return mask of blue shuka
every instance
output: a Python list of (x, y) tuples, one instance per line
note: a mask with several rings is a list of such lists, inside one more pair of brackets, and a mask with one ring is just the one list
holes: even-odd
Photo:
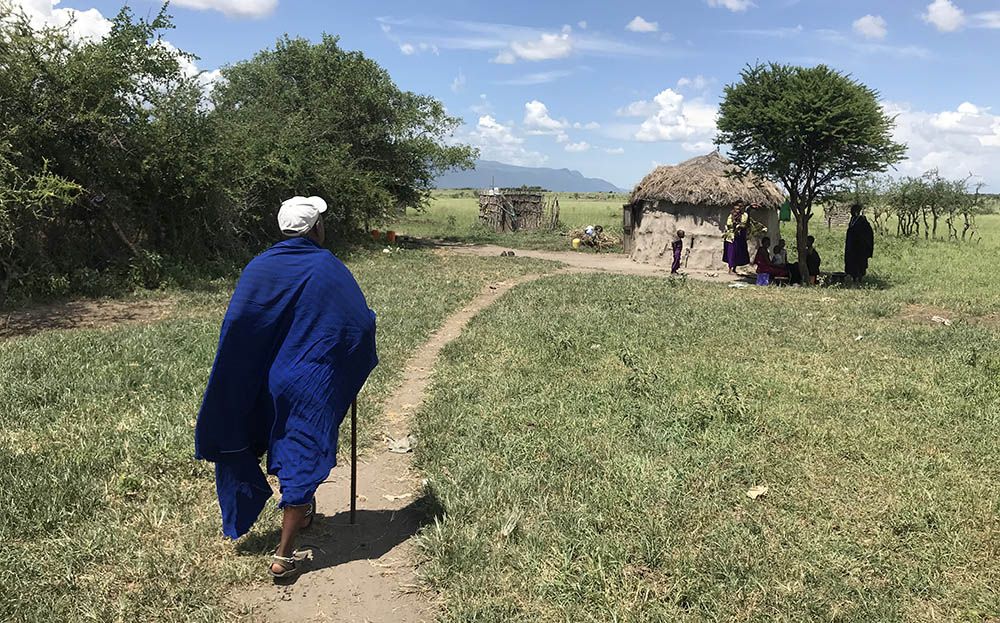
[(249, 263), (239, 280), (222, 325), (218, 349), (195, 430), (195, 457), (215, 463), (217, 488), (225, 536), (235, 539), (249, 531), (272, 492), (260, 465), (260, 457), (267, 453), (267, 472), (278, 477), (281, 488), (281, 507), (307, 504), (336, 463), (339, 427), (348, 409), (378, 361), (375, 344), (375, 318), (352, 274), (335, 256), (307, 238), (295, 238), (278, 243)]

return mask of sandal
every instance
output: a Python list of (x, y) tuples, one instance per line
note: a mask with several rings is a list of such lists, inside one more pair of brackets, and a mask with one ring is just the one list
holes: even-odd
[[(299, 571), (297, 567), (297, 561), (293, 551), (293, 556), (289, 557), (283, 557), (276, 554), (272, 555), (271, 563), (268, 568), (268, 574), (275, 579), (281, 579), (289, 577), (295, 574)], [(278, 572), (274, 571), (274, 565), (282, 567), (284, 571)]]

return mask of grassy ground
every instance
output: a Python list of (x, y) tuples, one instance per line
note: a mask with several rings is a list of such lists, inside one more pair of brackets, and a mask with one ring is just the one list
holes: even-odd
[(558, 232), (539, 231), (498, 234), (478, 225), (478, 199), (473, 191), (436, 191), (431, 205), (426, 211), (420, 212), (409, 210), (407, 215), (390, 226), (399, 233), (414, 236), (477, 243), (500, 244), (517, 248), (567, 250), (571, 241), (564, 235), (566, 231), (588, 225), (602, 225), (606, 231), (620, 233), (622, 229), (622, 206), (626, 201), (626, 196), (601, 193), (548, 193), (546, 197), (558, 196), (560, 204), (560, 219), (563, 225)]
[[(193, 424), (212, 360), (230, 284), (222, 281), (199, 292), (173, 293), (179, 308), (170, 320), (151, 325), (124, 325), (104, 330), (55, 332), (0, 342), (0, 539), (0, 621), (217, 621), (234, 619), (240, 614), (222, 602), (228, 587), (261, 579), (265, 563), (259, 556), (245, 555), (221, 538), (211, 466), (192, 461)], [(378, 343), (382, 362), (365, 390), (362, 407), (362, 435), (370, 439), (378, 431), (377, 406), (397, 380), (409, 353), (454, 310), (473, 297), (486, 281), (545, 269), (544, 265), (519, 259), (499, 261), (473, 258), (442, 258), (426, 252), (409, 251), (390, 255), (362, 251), (348, 261), (379, 316)], [(253, 536), (260, 537), (278, 524), (272, 504)]]
[[(494, 313), (475, 319), (461, 339), (448, 347), (420, 421), (423, 440), (421, 460), (447, 516), (423, 535), (429, 579), (448, 596), (444, 621), (995, 621), (1000, 615), (1000, 329), (1000, 305), (990, 264), (1000, 249), (1000, 221), (986, 219), (987, 241), (978, 247), (882, 240), (874, 271), (881, 289), (728, 289), (692, 282), (601, 276), (556, 276), (521, 288), (502, 300)], [(831, 262), (842, 235), (819, 239)], [(755, 486), (767, 486), (770, 493), (755, 501), (745, 495)], [(929, 320), (937, 312), (957, 320), (949, 327)]]

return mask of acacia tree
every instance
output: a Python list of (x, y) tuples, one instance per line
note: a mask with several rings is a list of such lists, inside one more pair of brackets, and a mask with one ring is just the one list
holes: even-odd
[[(771, 63), (746, 67), (741, 74), (741, 82), (726, 87), (719, 115), (717, 144), (730, 146), (731, 160), (745, 170), (781, 183), (788, 195), (791, 209), (796, 219), (796, 239), (799, 250), (805, 249), (814, 205), (819, 200), (837, 191), (845, 181), (867, 174), (883, 172), (903, 157), (906, 147), (892, 140), (894, 121), (879, 105), (877, 92), (843, 74), (824, 65), (809, 68)], [(806, 254), (799, 252), (799, 269), (807, 276)]]

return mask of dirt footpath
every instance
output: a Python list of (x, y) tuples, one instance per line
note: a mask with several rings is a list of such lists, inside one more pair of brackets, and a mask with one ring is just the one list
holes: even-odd
[[(357, 526), (349, 525), (349, 466), (339, 466), (317, 492), (318, 515), (312, 528), (299, 537), (299, 550), (306, 555), (302, 575), (289, 585), (260, 585), (234, 597), (237, 603), (252, 606), (259, 619), (277, 622), (346, 622), (415, 623), (434, 620), (435, 600), (419, 591), (416, 570), (417, 553), (411, 538), (418, 532), (424, 515), (421, 478), (412, 468), (412, 453), (390, 453), (387, 443), (364, 462), (359, 462), (358, 505)], [(415, 353), (406, 366), (401, 384), (385, 405), (385, 438), (403, 442), (411, 433), (414, 415), (424, 401), (433, 368), (441, 349), (459, 336), (470, 319), (517, 285), (538, 279), (540, 275), (530, 275), (486, 286), (472, 302), (448, 318), (442, 327)]]
[[(576, 271), (591, 272), (605, 272), (624, 275), (665, 277), (671, 275), (668, 267), (633, 262), (628, 256), (615, 253), (590, 253), (567, 251), (513, 250), (516, 257), (520, 257), (559, 262)], [(439, 247), (439, 252), (444, 253), (485, 257), (498, 257), (509, 248), (491, 245), (471, 246), (448, 245)], [(742, 278), (725, 272), (684, 271), (683, 274), (695, 280), (719, 283), (729, 283)]]

